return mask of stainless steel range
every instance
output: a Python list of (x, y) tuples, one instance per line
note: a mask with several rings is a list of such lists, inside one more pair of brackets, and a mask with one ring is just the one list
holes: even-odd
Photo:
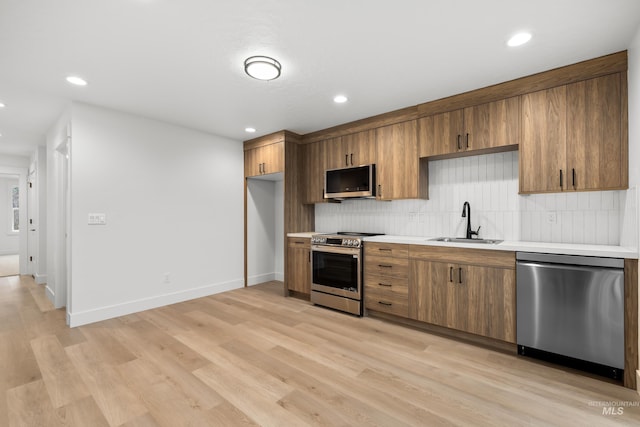
[(311, 243), (312, 263), (311, 301), (315, 304), (335, 309), (360, 316), (363, 310), (362, 285), (362, 237), (378, 235), (371, 233), (340, 232), (336, 234), (320, 234), (312, 236)]

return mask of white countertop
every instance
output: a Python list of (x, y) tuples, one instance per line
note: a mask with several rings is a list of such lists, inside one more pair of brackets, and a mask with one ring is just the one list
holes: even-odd
[(460, 248), (469, 248), (495, 250), (513, 251), (574, 255), (638, 259), (638, 249), (619, 246), (594, 245), (582, 244), (570, 244), (538, 242), (516, 241), (504, 241), (498, 244), (458, 243), (431, 241), (431, 239), (438, 236), (431, 237), (417, 236), (403, 236), (383, 235), (364, 238), (364, 242), (394, 243), (420, 245), (440, 246)]
[(319, 234), (313, 231), (309, 231), (311, 232), (303, 232), (289, 233), (288, 232), (287, 237), (300, 238), (309, 238), (309, 239), (315, 234)]

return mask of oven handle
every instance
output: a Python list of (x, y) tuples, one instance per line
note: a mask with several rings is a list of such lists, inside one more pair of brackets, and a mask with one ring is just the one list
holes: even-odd
[(361, 253), (361, 249), (359, 248), (342, 247), (334, 246), (328, 246), (312, 245), (311, 249), (314, 252), (335, 253), (337, 254), (354, 255), (359, 256)]

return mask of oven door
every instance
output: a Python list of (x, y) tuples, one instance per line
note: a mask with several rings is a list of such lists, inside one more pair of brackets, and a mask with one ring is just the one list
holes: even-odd
[(311, 290), (344, 297), (356, 300), (361, 300), (361, 250), (358, 248), (351, 248), (324, 246), (312, 245), (312, 277)]

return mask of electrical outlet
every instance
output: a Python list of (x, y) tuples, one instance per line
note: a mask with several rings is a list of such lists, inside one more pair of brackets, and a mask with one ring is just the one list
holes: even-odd
[(409, 215), (409, 222), (416, 222), (418, 219), (418, 213), (416, 212), (410, 212)]
[(164, 273), (164, 278), (163, 283), (168, 284), (170, 283), (170, 273), (166, 272), (168, 273)]
[(106, 225), (106, 214), (104, 213), (89, 213), (88, 216), (88, 224), (91, 225)]
[(555, 224), (557, 221), (557, 214), (555, 211), (551, 211), (546, 213), (546, 219), (547, 223), (551, 224)]

